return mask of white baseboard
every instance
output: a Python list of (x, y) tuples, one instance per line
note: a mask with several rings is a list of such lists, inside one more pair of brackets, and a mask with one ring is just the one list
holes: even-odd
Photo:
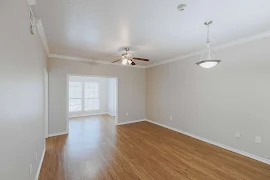
[(113, 117), (116, 117), (114, 116), (108, 112), (107, 114)]
[(168, 126), (151, 120), (146, 120), (146, 121), (163, 127), (169, 129), (183, 134), (191, 137), (205, 142), (222, 148), (236, 153), (242, 155), (256, 160), (267, 164), (270, 165), (270, 160), (254, 155), (243, 151), (232, 147), (227, 146), (222, 144), (196, 135), (174, 128)]
[(46, 147), (45, 147), (42, 154), (39, 166), (38, 167), (36, 175), (35, 180), (38, 180), (41, 169), (45, 154), (46, 150)]
[(83, 117), (97, 115), (101, 115), (110, 114), (107, 112), (98, 112), (100, 113), (95, 113), (83, 114), (79, 115), (81, 114), (75, 115), (70, 115), (69, 118)]
[(134, 123), (145, 121), (147, 120), (145, 119), (141, 119), (139, 120), (135, 120), (126, 122), (118, 123), (118, 125), (122, 125)]
[(61, 132), (57, 133), (49, 134), (48, 137), (52, 137), (56, 136), (65, 135), (69, 133), (66, 131), (65, 132)]

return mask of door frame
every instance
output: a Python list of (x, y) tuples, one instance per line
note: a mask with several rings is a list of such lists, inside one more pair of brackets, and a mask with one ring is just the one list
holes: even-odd
[(114, 78), (112, 82), (113, 86), (113, 92), (114, 94), (112, 99), (113, 101), (112, 105), (113, 103), (112, 111), (113, 111), (111, 115), (114, 117), (117, 115), (115, 115), (116, 111), (116, 81)]
[(49, 81), (48, 72), (46, 68), (44, 68), (44, 113), (45, 129), (45, 138), (48, 138), (48, 134), (49, 128), (48, 130), (49, 118), (49, 111), (48, 113), (49, 105)]
[(104, 76), (93, 75), (77, 74), (67, 74), (66, 79), (66, 132), (69, 133), (69, 77), (72, 76), (90, 77), (103, 78), (108, 78), (115, 79), (116, 84), (115, 87), (115, 124), (117, 127), (118, 123), (118, 99), (119, 95), (118, 86), (118, 77)]

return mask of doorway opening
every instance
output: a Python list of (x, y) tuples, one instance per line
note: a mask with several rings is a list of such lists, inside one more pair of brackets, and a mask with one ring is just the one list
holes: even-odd
[(67, 80), (68, 78), (67, 87), (67, 111), (68, 109), (67, 118), (68, 122), (67, 123), (68, 127), (67, 128), (69, 131), (70, 127), (70, 120), (74, 121), (77, 118), (81, 120), (86, 118), (91, 119), (107, 119), (104, 121), (110, 121), (109, 124), (113, 124), (114, 126), (118, 124), (118, 78), (114, 77), (87, 76), (79, 75), (68, 75)]

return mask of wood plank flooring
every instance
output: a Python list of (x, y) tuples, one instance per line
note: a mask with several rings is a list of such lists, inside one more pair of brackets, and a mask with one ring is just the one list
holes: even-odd
[(92, 116), (80, 118), (74, 118), (70, 120), (70, 135), (47, 138), (47, 148), (40, 175), (39, 180), (122, 180), (175, 180), (243, 180), (270, 180), (270, 166), (265, 164), (220, 148), (203, 142), (184, 135), (147, 122), (142, 122), (124, 125), (116, 127), (112, 118), (106, 115), (100, 116)]

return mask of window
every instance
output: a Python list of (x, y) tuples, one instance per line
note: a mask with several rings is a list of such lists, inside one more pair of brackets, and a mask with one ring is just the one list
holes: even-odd
[(79, 82), (69, 82), (69, 112), (76, 112), (87, 111), (98, 110), (100, 109), (100, 105), (98, 104), (100, 103), (99, 98), (99, 83), (95, 82), (86, 82), (83, 81)]
[(99, 110), (99, 84), (97, 83), (89, 82), (85, 82), (84, 93), (84, 110), (86, 111), (95, 110)]
[(69, 82), (69, 112), (73, 112), (82, 111), (82, 83), (80, 82)]

